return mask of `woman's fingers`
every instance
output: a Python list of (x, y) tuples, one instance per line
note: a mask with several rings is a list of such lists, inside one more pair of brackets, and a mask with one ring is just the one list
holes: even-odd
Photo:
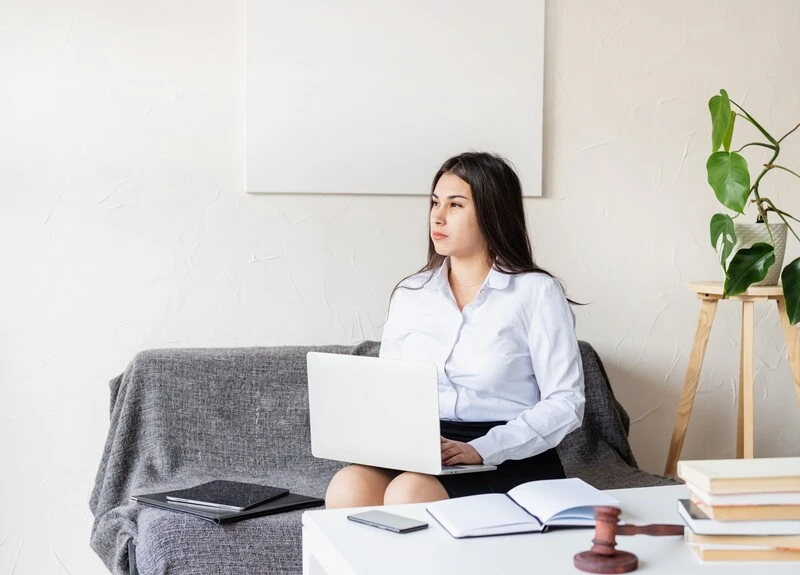
[(459, 442), (443, 439), (441, 445), (441, 449), (442, 461), (454, 456), (464, 451), (464, 444)]
[(461, 452), (457, 447), (449, 447), (446, 449), (442, 450), (441, 456), (442, 455), (443, 460), (456, 455)]
[(442, 437), (441, 448), (442, 463), (446, 465), (469, 464), (480, 463), (482, 460), (477, 452), (470, 444), (446, 439)]
[(442, 462), (446, 465), (454, 465), (450, 462), (461, 455), (461, 446), (456, 442), (451, 441), (450, 444), (445, 447), (443, 444), (442, 449)]
[(459, 448), (458, 444), (457, 444), (450, 442), (452, 443), (444, 444), (442, 445), (441, 450), (442, 454), (449, 452), (457, 451)]
[(466, 447), (463, 443), (455, 442), (450, 442), (447, 446), (443, 446), (442, 453), (442, 462), (446, 465), (453, 465), (466, 462)]
[(482, 459), (475, 449), (469, 444), (451, 441), (452, 445), (442, 449), (442, 461), (444, 465), (467, 464), (477, 464), (482, 463)]
[(459, 464), (464, 463), (464, 453), (457, 453), (457, 454), (449, 458), (442, 463), (445, 465), (455, 465)]

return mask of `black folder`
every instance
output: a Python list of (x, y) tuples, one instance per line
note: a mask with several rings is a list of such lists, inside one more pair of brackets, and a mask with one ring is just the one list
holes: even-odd
[(223, 480), (213, 480), (185, 489), (176, 490), (166, 494), (166, 499), (171, 503), (185, 503), (195, 505), (202, 505), (234, 511), (242, 511), (281, 497), (289, 493), (289, 489), (285, 488), (235, 481)]
[(289, 493), (278, 498), (242, 511), (234, 511), (204, 506), (167, 501), (166, 496), (174, 491), (156, 493), (132, 496), (131, 500), (149, 506), (191, 515), (219, 525), (256, 517), (295, 510), (320, 506), (324, 504), (324, 499), (293, 493)]

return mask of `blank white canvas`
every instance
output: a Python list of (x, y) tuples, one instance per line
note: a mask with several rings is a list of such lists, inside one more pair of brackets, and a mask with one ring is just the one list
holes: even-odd
[(517, 169), (526, 196), (541, 196), (544, 0), (360, 0), (295, 0), (291, 1), (247, 0), (247, 137), (246, 190), (252, 193), (429, 194), (434, 173), (447, 158), (467, 150), (492, 151), (507, 157)]

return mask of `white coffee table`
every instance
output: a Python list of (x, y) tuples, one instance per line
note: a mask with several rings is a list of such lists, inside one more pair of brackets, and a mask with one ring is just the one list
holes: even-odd
[[(430, 524), (429, 529), (402, 535), (351, 522), (345, 518), (354, 509), (308, 511), (303, 514), (303, 575), (415, 575), (529, 573), (554, 575), (564, 573), (583, 573), (572, 566), (573, 555), (590, 548), (594, 529), (555, 530), (551, 532), (465, 539), (453, 539), (426, 511), (424, 504), (382, 507), (387, 511), (423, 520)], [(617, 537), (617, 548), (635, 553), (639, 559), (639, 572), (668, 575), (696, 573), (737, 574), (770, 573), (779, 574), (800, 573), (800, 563), (784, 562), (748, 563), (734, 562), (700, 562), (680, 537), (654, 537), (638, 535)], [(677, 499), (688, 497), (688, 491), (682, 486), (658, 487), (615, 490), (609, 491), (622, 502), (623, 519), (634, 524), (681, 523), (677, 510)]]

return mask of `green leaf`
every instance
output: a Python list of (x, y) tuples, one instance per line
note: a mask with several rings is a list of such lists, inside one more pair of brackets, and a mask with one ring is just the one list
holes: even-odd
[(714, 96), (710, 99), (708, 104), (711, 115), (712, 123), (712, 153), (718, 151), (728, 131), (728, 126), (730, 122), (731, 114), (730, 102), (726, 90), (720, 90), (721, 95)]
[(781, 278), (788, 316), (791, 324), (793, 325), (800, 321), (800, 257), (785, 266), (781, 274)]
[(736, 117), (736, 113), (733, 111), (731, 111), (730, 121), (728, 125), (728, 128), (723, 141), (723, 146), (725, 151), (730, 151), (730, 147), (732, 140), (733, 131), (735, 123)]
[(725, 207), (742, 214), (750, 193), (750, 176), (746, 160), (739, 153), (733, 152), (718, 151), (710, 156), (707, 162), (708, 181), (714, 191), (718, 199)]
[(733, 296), (743, 293), (752, 284), (763, 280), (766, 276), (769, 268), (775, 261), (774, 249), (772, 245), (759, 241), (748, 248), (738, 250), (731, 260), (727, 272), (724, 287), (725, 296)]
[(713, 248), (719, 253), (720, 261), (723, 270), (727, 271), (726, 263), (736, 243), (735, 229), (733, 220), (729, 215), (718, 213), (711, 218), (710, 227), (711, 243)]

